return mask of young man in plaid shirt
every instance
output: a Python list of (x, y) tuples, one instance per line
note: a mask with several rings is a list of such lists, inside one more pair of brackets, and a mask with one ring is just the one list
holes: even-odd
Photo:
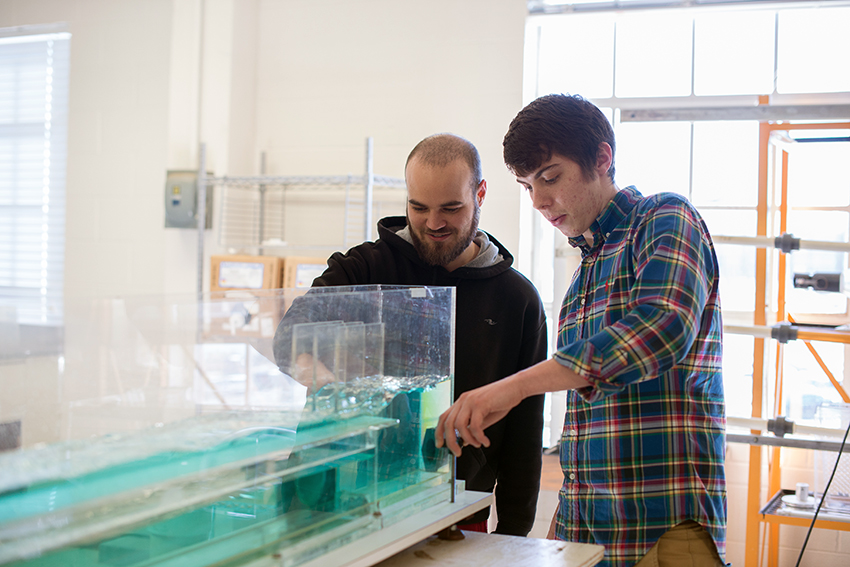
[(701, 217), (683, 196), (667, 193), (644, 197), (633, 187), (619, 188), (614, 182), (614, 133), (607, 119), (597, 107), (578, 96), (550, 95), (534, 100), (515, 117), (504, 140), (504, 160), (531, 197), (533, 206), (580, 250), (583, 258), (561, 306), (557, 351), (554, 357), (498, 382), (466, 393), (442, 416), (436, 434), (456, 454), (460, 454), (459, 437), (469, 446), (489, 445), (484, 430), (526, 397), (548, 391), (568, 390), (566, 417), (560, 445), (560, 461), (565, 476), (549, 538), (605, 545), (605, 566), (723, 566), (726, 522), (725, 457), (725, 415), (721, 367), (722, 325), (718, 291), (718, 265), (711, 237)]

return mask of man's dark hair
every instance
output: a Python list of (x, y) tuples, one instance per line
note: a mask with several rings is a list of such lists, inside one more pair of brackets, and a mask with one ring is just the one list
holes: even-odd
[(445, 167), (457, 159), (463, 159), (469, 167), (472, 174), (472, 190), (475, 191), (482, 180), (481, 162), (479, 152), (473, 144), (462, 137), (446, 133), (440, 133), (427, 137), (421, 141), (411, 150), (405, 165), (406, 172), (407, 166), (414, 157), (426, 165), (434, 167)]
[(615, 143), (613, 130), (608, 120), (598, 107), (578, 95), (551, 94), (536, 99), (523, 108), (512, 121), (503, 141), (503, 157), (508, 168), (517, 176), (525, 176), (535, 171), (555, 153), (577, 162), (587, 180), (592, 178), (596, 167), (599, 144), (603, 142), (610, 144), (612, 152), (612, 162), (607, 174), (613, 182), (615, 169), (613, 158)]

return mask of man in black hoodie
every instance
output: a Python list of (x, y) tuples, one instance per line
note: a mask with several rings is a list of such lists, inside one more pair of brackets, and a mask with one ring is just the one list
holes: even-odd
[[(378, 221), (378, 240), (357, 245), (344, 254), (335, 252), (329, 259), (327, 271), (313, 281), (313, 287), (376, 284), (451, 286), (456, 288), (455, 396), (501, 379), (547, 358), (547, 335), (545, 314), (536, 288), (511, 266), (514, 258), (494, 237), (478, 229), (480, 210), (488, 187), (482, 176), (479, 153), (471, 142), (450, 134), (438, 134), (422, 140), (408, 155), (405, 172), (408, 195), (406, 217), (388, 217)], [(495, 533), (524, 536), (531, 530), (535, 516), (542, 460), (543, 395), (528, 398), (486, 431), (491, 446), (464, 452), (457, 462), (457, 477), (466, 481), (467, 490), (488, 492), (495, 490), (498, 524)], [(489, 510), (485, 509), (463, 521), (461, 528), (485, 532)], [(275, 337), (275, 356), (279, 365), (287, 361), (286, 346)]]

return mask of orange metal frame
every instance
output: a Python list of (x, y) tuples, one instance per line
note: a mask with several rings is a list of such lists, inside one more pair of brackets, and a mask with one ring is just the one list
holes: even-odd
[[(759, 552), (761, 546), (760, 527), (762, 522), (768, 522), (768, 566), (774, 567), (778, 566), (779, 528), (781, 524), (809, 526), (811, 520), (776, 516), (764, 516), (759, 513), (762, 463), (762, 447), (754, 444), (750, 448), (749, 461), (745, 562), (748, 567), (760, 565)], [(770, 136), (775, 131), (830, 129), (850, 129), (850, 122), (793, 124), (761, 122), (759, 133), (757, 236), (767, 236), (768, 217), (770, 213), (769, 183), (770, 149)], [(766, 248), (757, 248), (756, 253), (756, 289), (754, 325), (766, 325), (770, 306), (766, 294), (768, 277)], [(752, 398), (752, 417), (762, 419), (765, 371), (765, 339), (756, 337), (754, 347)], [(848, 343), (848, 334), (820, 330), (816, 331), (800, 329), (797, 336), (805, 342), (845, 401), (850, 401), (843, 390), (808, 341), (815, 340)], [(787, 232), (787, 192), (788, 154), (782, 150), (781, 161), (781, 199), (779, 209), (780, 233)], [(780, 254), (777, 266), (778, 288), (776, 321), (785, 320), (785, 276), (786, 264), (784, 254)], [(781, 473), (780, 466), (780, 447), (772, 448), (769, 471), (769, 495), (775, 494), (780, 488)], [(774, 414), (782, 407), (782, 378), (783, 346), (779, 344), (776, 357), (776, 377), (774, 393)], [(815, 527), (850, 531), (850, 524), (818, 520)]]

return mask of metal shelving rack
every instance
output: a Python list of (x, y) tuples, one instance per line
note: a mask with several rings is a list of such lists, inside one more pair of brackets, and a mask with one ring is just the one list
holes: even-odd
[[(215, 186), (220, 193), (219, 243), (225, 247), (256, 250), (259, 255), (268, 249), (308, 251), (322, 251), (345, 250), (354, 245), (374, 238), (374, 212), (377, 207), (380, 216), (384, 216), (384, 208), (390, 209), (390, 213), (403, 214), (405, 181), (401, 178), (375, 175), (373, 168), (373, 138), (366, 139), (366, 175), (306, 176), (283, 176), (265, 175), (265, 154), (261, 160), (261, 176), (209, 176), (206, 172), (206, 147), (201, 144), (198, 174), (198, 218), (205, 218), (206, 191)], [(327, 222), (333, 241), (318, 243), (302, 243), (288, 236), (288, 227), (294, 210), (299, 204), (320, 197), (343, 207), (344, 217), (340, 227)], [(198, 230), (198, 293), (203, 292), (204, 230), (200, 222)]]
[[(327, 249), (330, 245), (341, 250), (373, 237), (373, 207), (383, 204), (374, 197), (374, 188), (404, 189), (404, 180), (385, 177), (344, 175), (340, 176), (284, 176), (222, 177), (212, 179), (213, 184), (221, 190), (219, 240), (223, 246), (247, 248), (297, 248), (303, 250)], [(289, 223), (287, 212), (301, 202), (317, 196), (318, 192), (341, 193), (345, 213), (341, 229), (336, 231), (337, 241), (326, 244), (312, 244), (294, 243), (286, 228)], [(332, 199), (337, 197), (333, 195), (326, 195)]]

